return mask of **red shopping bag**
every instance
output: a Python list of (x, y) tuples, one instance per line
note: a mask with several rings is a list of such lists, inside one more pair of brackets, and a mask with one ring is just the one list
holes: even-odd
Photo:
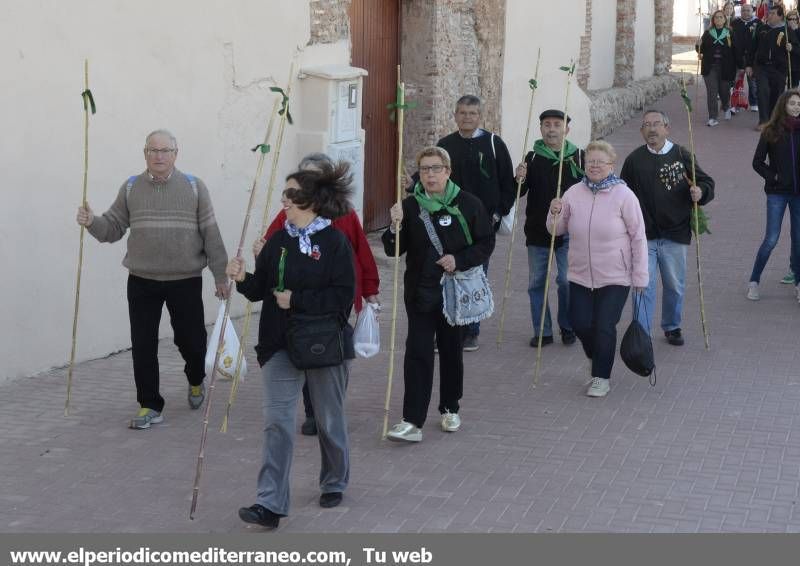
[(731, 107), (747, 109), (749, 107), (748, 92), (744, 77), (744, 71), (740, 71), (737, 76), (731, 95)]

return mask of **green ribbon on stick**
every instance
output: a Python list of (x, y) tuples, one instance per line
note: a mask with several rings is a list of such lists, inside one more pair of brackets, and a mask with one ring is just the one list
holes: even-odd
[(263, 143), (257, 145), (251, 149), (252, 152), (256, 152), (260, 150), (262, 154), (265, 154), (270, 152), (271, 148), (269, 144)]
[(391, 110), (389, 117), (390, 121), (394, 122), (396, 119), (396, 113), (399, 108), (405, 111), (415, 108), (417, 106), (417, 102), (405, 102), (401, 100), (402, 94), (399, 85), (396, 90), (396, 97), (395, 102), (387, 104), (386, 108)]
[(684, 84), (682, 87), (680, 91), (680, 95), (683, 101), (683, 102), (687, 109), (690, 113), (693, 111), (692, 107), (692, 103), (690, 98), (687, 93), (686, 89)]
[(96, 115), (96, 106), (90, 89), (85, 89), (81, 94), (83, 100), (84, 110), (91, 108), (91, 113)]
[(293, 120), (291, 115), (289, 111), (289, 98), (281, 87), (274, 86), (270, 87), (270, 91), (278, 93), (282, 96), (281, 108), (278, 113), (280, 116), (286, 115), (286, 119), (289, 124), (293, 124)]

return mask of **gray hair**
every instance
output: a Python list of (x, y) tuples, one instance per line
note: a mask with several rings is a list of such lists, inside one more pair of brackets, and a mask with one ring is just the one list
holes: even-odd
[(665, 126), (669, 126), (670, 121), (668, 115), (664, 111), (657, 109), (648, 109), (643, 112), (643, 119), (647, 114), (656, 113), (660, 115)]
[(305, 170), (310, 170), (322, 172), (326, 168), (330, 168), (334, 166), (331, 158), (327, 154), (319, 152), (311, 153), (302, 158), (298, 166), (298, 170), (302, 171)]
[(146, 149), (150, 139), (156, 135), (163, 135), (169, 138), (173, 149), (177, 149), (177, 141), (174, 135), (169, 131), (165, 129), (158, 129), (149, 133), (146, 137), (145, 145), (145, 149)]
[(464, 105), (467, 106), (481, 106), (481, 99), (477, 96), (467, 94), (469, 95), (464, 95), (459, 98), (456, 103), (456, 107)]

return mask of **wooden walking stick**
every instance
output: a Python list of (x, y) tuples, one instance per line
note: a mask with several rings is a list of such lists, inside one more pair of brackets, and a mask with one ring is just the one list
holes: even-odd
[[(706, 321), (704, 301), (704, 293), (702, 283), (700, 234), (705, 233), (709, 233), (707, 217), (700, 208), (697, 202), (693, 202), (692, 229), (694, 233), (696, 246), (696, 267), (699, 293), (701, 324), (704, 337), (704, 343), (706, 350), (710, 350), (709, 341), (709, 335)], [(694, 147), (691, 115), (692, 111), (691, 102), (686, 92), (685, 78), (682, 75), (682, 82), (681, 97), (686, 107), (689, 126), (688, 130), (689, 136), (691, 160), (691, 184), (696, 187), (695, 149)]]
[[(540, 370), (541, 362), (542, 341), (547, 309), (548, 296), (552, 263), (555, 247), (555, 228), (551, 234), (546, 275), (541, 317), (538, 336), (536, 364), (535, 369), (533, 386), (537, 387)], [(560, 198), (563, 175), (564, 152), (566, 143), (566, 135), (568, 116), (568, 106), (571, 80), (575, 70), (575, 64), (572, 60), (569, 67), (563, 66), (559, 69), (567, 72), (567, 83), (564, 108), (564, 115), (562, 135), (562, 142), (559, 154), (559, 166), (556, 193), (556, 198)], [(554, 228), (558, 221), (559, 213), (554, 216)]]
[[(256, 172), (253, 181), (237, 253), (237, 257), (241, 257), (251, 214), (259, 181), (261, 176), (266, 156), (270, 149), (269, 141), (271, 137), (274, 121), (280, 100), (276, 99), (271, 112), (264, 141), (251, 150), (259, 153)], [(244, 357), (245, 343), (248, 336), (253, 303), (248, 300), (240, 344), (236, 362), (234, 375), (223, 421), (220, 429), (223, 433), (227, 432), (227, 427), (230, 411), (236, 395), (241, 374), (242, 361)]]
[[(294, 72), (296, 61), (296, 56), (289, 68), (289, 79), (285, 91), (278, 87), (270, 87), (270, 90), (281, 95), (281, 100), (276, 102), (281, 104), (281, 109), (277, 112), (281, 117), (276, 145), (276, 150), (273, 154), (270, 176), (262, 220), (260, 236), (266, 232), (270, 215), (272, 198), (277, 174), (280, 153), (282, 146), (286, 123), (292, 124), (293, 120), (289, 111), (289, 98), (292, 89)], [(226, 433), (230, 411), (237, 395), (240, 378), (241, 361), (243, 357), (249, 333), (250, 323), (252, 315), (253, 303), (248, 301), (246, 308), (239, 351), (237, 357), (238, 361), (231, 388), (225, 414), (221, 428), (221, 432)], [(267, 140), (271, 135), (273, 120), (271, 117), (268, 127)], [(275, 107), (271, 116), (275, 116)]]
[[(193, 521), (199, 494), (199, 485), (203, 469), (205, 444), (207, 437), (212, 395), (215, 387), (216, 378), (218, 371), (217, 369), (221, 355), (224, 349), (224, 338), (225, 330), (229, 317), (231, 301), (235, 284), (231, 279), (228, 283), (228, 297), (226, 301), (212, 373), (206, 397), (206, 401), (200, 445), (198, 453), (195, 479), (192, 494), (190, 517)], [(278, 87), (271, 87), (270, 90), (281, 93), (283, 97), (281, 109), (278, 114), (282, 117), (277, 141), (278, 145), (282, 142), (283, 131), (287, 120), (291, 122), (288, 103), (288, 94)], [(279, 146), (273, 159), (273, 167), (275, 167), (280, 150)], [(289, 86), (291, 86), (294, 63), (292, 63), (289, 79)], [(240, 257), (243, 245), (242, 240), (236, 256)], [(274, 170), (270, 182), (274, 181)], [(253, 194), (251, 194), (250, 201), (252, 202)]]
[(787, 64), (787, 69), (788, 73), (787, 78), (786, 89), (792, 89), (792, 81), (791, 58), (791, 49), (789, 37), (790, 31), (788, 24), (788, 20), (785, 19), (785, 38), (786, 42)]
[[(519, 208), (515, 206), (509, 248), (507, 256), (507, 266), (506, 270), (499, 328), (497, 339), (497, 347), (499, 348), (502, 342), (503, 336), (506, 304), (509, 294), (509, 290), (512, 261), (512, 256), (515, 240), (516, 229), (519, 212)], [(522, 154), (522, 162), (524, 162), (525, 156), (528, 149), (528, 145), (530, 125), (534, 103), (535, 94), (538, 87), (538, 77), (541, 49), (539, 48), (537, 54), (537, 59), (534, 78), (528, 81), (529, 86), (531, 90), (527, 122)], [(515, 201), (515, 205), (519, 202), (523, 180), (518, 178)]]
[[(84, 243), (85, 227), (81, 224), (80, 229), (78, 261), (77, 265), (76, 286), (72, 331), (71, 350), (67, 379), (67, 391), (64, 412), (64, 416), (68, 416), (70, 407), (72, 379), (74, 369), (77, 338), (77, 331), (80, 297), (80, 292)], [(85, 89), (81, 94), (83, 100), (84, 114), (84, 164), (82, 198), (82, 207), (87, 208), (88, 166), (89, 148), (88, 144), (89, 126), (89, 113), (96, 114), (96, 107), (92, 94), (89, 88), (88, 73), (88, 58), (84, 62), (84, 77)]]
[[(388, 422), (394, 366), (398, 300), (400, 253), (400, 222), (394, 222), (395, 235), (394, 264), (393, 275), (392, 316), (391, 325), (388, 376), (385, 398), (382, 438), (386, 438), (388, 431)], [(401, 204), (403, 185), (403, 144), (404, 110), (414, 107), (414, 104), (405, 102), (404, 91), (404, 84), (400, 79), (400, 65), (397, 65), (397, 86), (395, 102), (387, 105), (394, 112), (389, 118), (396, 116), (398, 145), (396, 175), (396, 204)]]

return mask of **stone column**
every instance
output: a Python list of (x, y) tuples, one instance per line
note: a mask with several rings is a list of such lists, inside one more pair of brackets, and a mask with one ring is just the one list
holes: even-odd
[(633, 81), (634, 63), (635, 30), (634, 26), (636, 14), (636, 0), (617, 0), (617, 15), (615, 57), (615, 72), (614, 87), (624, 87)]
[(672, 42), (673, 10), (674, 4), (673, 0), (654, 0), (655, 4), (655, 60), (654, 75), (662, 75), (668, 73), (671, 67), (672, 55)]

